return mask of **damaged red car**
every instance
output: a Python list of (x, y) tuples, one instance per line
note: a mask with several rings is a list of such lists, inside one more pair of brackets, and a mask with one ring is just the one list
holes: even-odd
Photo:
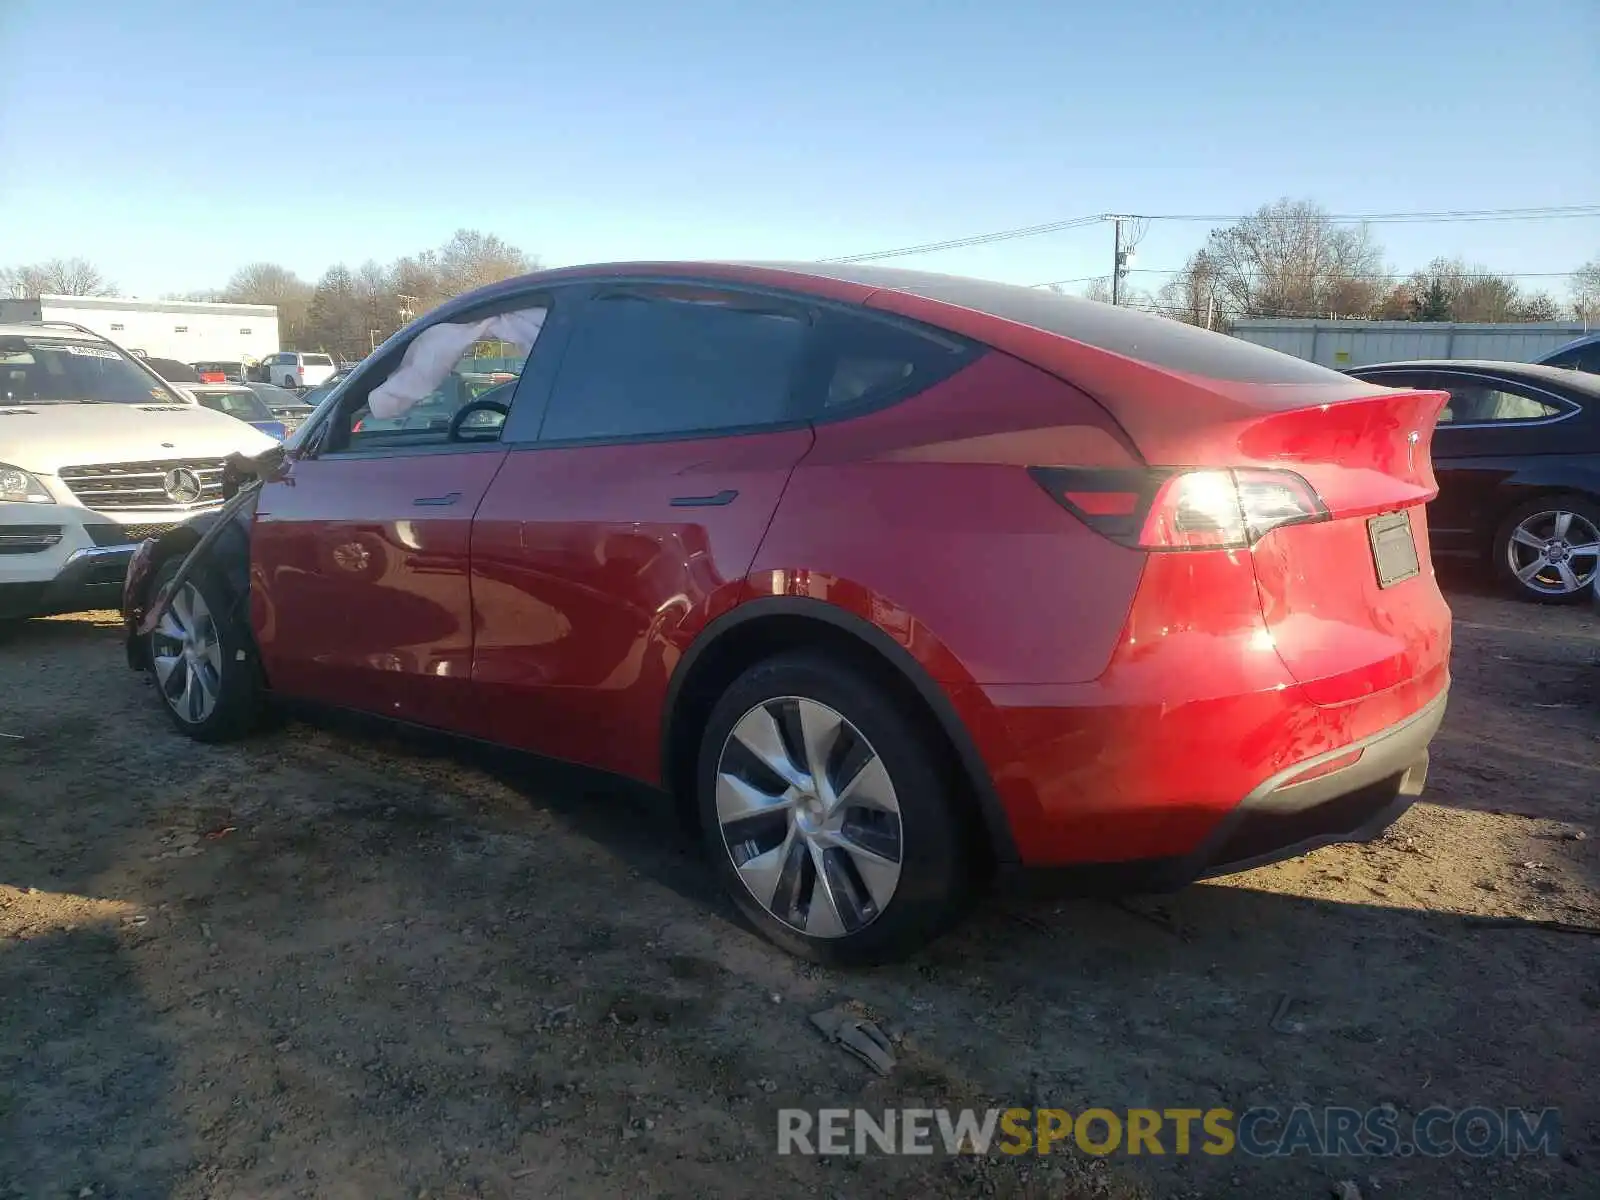
[(660, 786), (696, 826), (724, 888), (760, 932), (795, 953), (830, 962), (878, 962), (925, 944), (996, 876), (1045, 868), (1091, 888), (1161, 889), (1383, 831), (1418, 794), (1447, 697), (1451, 621), (1429, 562), (1424, 506), (1436, 493), (1428, 449), (1443, 392), (1376, 386), (1224, 336), (1145, 314), (1016, 286), (858, 265), (647, 263), (566, 269), (513, 279), (456, 299), (397, 334), (332, 391), (285, 445), (245, 464), (228, 505), (141, 547), (124, 592), (129, 653), (182, 733), (207, 742), (246, 736), (269, 704), (306, 700), (462, 735)]

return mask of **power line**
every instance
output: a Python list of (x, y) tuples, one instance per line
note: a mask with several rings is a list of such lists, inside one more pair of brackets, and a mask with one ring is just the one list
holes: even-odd
[[(1404, 211), (1352, 214), (1326, 214), (1323, 219), (1338, 222), (1384, 223), (1447, 223), (1502, 220), (1550, 220), (1600, 217), (1600, 205), (1555, 206), (1472, 210)], [(1144, 219), (1174, 221), (1235, 222), (1244, 220), (1297, 221), (1305, 219), (1299, 214), (1254, 213), (1250, 214), (1149, 214)]]
[[(1470, 210), (1411, 211), (1321, 215), (1324, 220), (1341, 223), (1452, 223), (1486, 221), (1525, 221), (1592, 218), (1600, 218), (1600, 204), (1590, 205), (1554, 206)], [(874, 252), (829, 258), (822, 261), (846, 264), (963, 248), (1075, 229), (1112, 219), (1112, 214), (1101, 213), (1034, 225)], [(1141, 221), (1167, 221), (1232, 223), (1244, 220), (1293, 221), (1304, 220), (1303, 216), (1292, 214), (1127, 214), (1123, 218)]]
[(980, 245), (1062, 231), (1099, 223), (1105, 219), (1100, 213), (1031, 226), (875, 252), (825, 259), (821, 261), (847, 264)]

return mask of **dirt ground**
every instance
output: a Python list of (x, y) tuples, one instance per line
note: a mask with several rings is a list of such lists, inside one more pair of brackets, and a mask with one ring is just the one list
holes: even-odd
[[(793, 962), (740, 926), (669, 819), (643, 798), (524, 768), (489, 768), (387, 737), (290, 725), (238, 747), (205, 749), (174, 735), (144, 681), (124, 667), (110, 613), (32, 622), (0, 639), (0, 1197), (1059, 1196), (1316, 1198), (1351, 1180), (1364, 1196), (1600, 1196), (1600, 939), (1476, 916), (1600, 925), (1600, 630), (1587, 610), (1542, 611), (1457, 584), (1455, 689), (1426, 796), (1379, 844), (1331, 849), (1154, 900), (989, 901), (955, 934), (903, 967), (845, 974)], [(1013, 1105), (1199, 1107), (1297, 1104), (1559, 1107), (1565, 1131), (1562, 1157), (1337, 1159), (1003, 1157), (820, 1159), (775, 1154), (779, 1107)], [(813, 1032), (807, 1014), (846, 999), (904, 1030), (897, 1069), (882, 1080)]]

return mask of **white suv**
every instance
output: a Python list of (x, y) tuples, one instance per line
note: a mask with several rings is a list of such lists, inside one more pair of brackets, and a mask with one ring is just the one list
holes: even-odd
[(257, 454), (275, 445), (273, 439), (233, 417), (189, 403), (150, 370), (110, 342), (76, 326), (45, 323), (0, 324), (0, 620), (117, 606), (128, 560), (140, 542), (222, 503), (222, 460), (231, 453)]
[(336, 367), (332, 358), (327, 354), (291, 352), (282, 352), (262, 358), (260, 366), (266, 373), (265, 382), (292, 389), (314, 387), (326, 381), (335, 373)]

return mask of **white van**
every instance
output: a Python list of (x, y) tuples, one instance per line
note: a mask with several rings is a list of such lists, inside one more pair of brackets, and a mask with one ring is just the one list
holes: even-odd
[(287, 388), (296, 389), (313, 387), (327, 381), (335, 372), (336, 366), (332, 358), (326, 354), (286, 351), (264, 357), (260, 365), (265, 374), (263, 381)]
[(0, 620), (118, 606), (127, 564), (138, 544), (222, 503), (222, 463), (230, 453), (258, 454), (276, 444), (274, 439), (233, 417), (191, 403), (153, 372), (109, 341), (77, 326), (47, 323), (0, 323)]

